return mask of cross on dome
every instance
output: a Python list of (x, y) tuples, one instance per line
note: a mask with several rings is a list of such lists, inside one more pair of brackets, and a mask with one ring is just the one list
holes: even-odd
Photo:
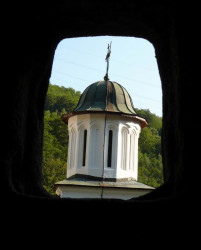
[(111, 51), (111, 46), (112, 42), (111, 41), (109, 45), (108, 43), (108, 47), (107, 50), (108, 48), (107, 54), (105, 60), (107, 62), (106, 73), (104, 77), (105, 82), (106, 81), (109, 80), (108, 74), (109, 68), (109, 62)]

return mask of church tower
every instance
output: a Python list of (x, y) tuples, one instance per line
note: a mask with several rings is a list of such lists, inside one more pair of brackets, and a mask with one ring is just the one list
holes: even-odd
[(126, 89), (119, 84), (108, 80), (106, 81), (99, 81), (94, 83), (87, 87), (81, 96), (78, 104), (72, 113), (67, 114), (62, 116), (63, 121), (68, 125), (69, 137), (67, 179), (78, 176), (85, 176), (101, 180), (119, 181), (122, 180), (137, 180), (138, 170), (138, 140), (141, 129), (147, 125), (146, 119), (138, 116), (134, 110), (131, 99)]
[(98, 81), (90, 85), (85, 89), (80, 98), (77, 106), (73, 111), (62, 116), (62, 120), (67, 124), (69, 133), (68, 159), (67, 166), (67, 179), (63, 181), (56, 183), (56, 193), (62, 197), (85, 198), (117, 198), (126, 199), (138, 196), (148, 192), (153, 188), (138, 182), (138, 140), (141, 130), (147, 125), (147, 121), (136, 113), (130, 96), (126, 89), (118, 83), (109, 80), (108, 76), (109, 56), (111, 51), (108, 45), (108, 53), (106, 57), (107, 63), (107, 71), (103, 81)]

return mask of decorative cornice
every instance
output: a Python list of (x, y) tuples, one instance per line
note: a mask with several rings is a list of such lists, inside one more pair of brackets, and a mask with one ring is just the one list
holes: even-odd
[(76, 115), (91, 114), (107, 114), (117, 116), (124, 117), (131, 120), (136, 122), (143, 128), (148, 125), (148, 123), (146, 119), (141, 117), (138, 115), (131, 115), (119, 112), (103, 111), (75, 111), (73, 112), (72, 112), (62, 115), (61, 119), (65, 122), (64, 123), (68, 124), (68, 122), (69, 118)]

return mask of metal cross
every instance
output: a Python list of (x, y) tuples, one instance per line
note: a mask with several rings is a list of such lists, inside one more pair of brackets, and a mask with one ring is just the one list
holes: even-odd
[(111, 41), (109, 45), (108, 43), (108, 47), (107, 50), (108, 48), (107, 54), (105, 60), (107, 62), (106, 73), (105, 77), (104, 78), (105, 81), (109, 80), (108, 75), (109, 66), (109, 62), (111, 51), (111, 43), (112, 43)]

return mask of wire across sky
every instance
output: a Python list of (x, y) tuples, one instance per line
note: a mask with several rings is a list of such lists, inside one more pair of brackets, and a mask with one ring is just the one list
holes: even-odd
[(106, 71), (106, 64), (105, 59), (107, 52), (107, 46), (112, 41), (109, 70), (108, 76), (111, 81), (115, 81), (125, 87), (129, 93), (133, 101), (134, 107), (140, 109), (148, 109), (153, 113), (161, 117), (162, 115), (162, 96), (161, 83), (153, 45), (145, 39), (130, 37), (118, 37), (104, 36), (102, 37), (96, 37), (74, 38), (62, 40), (58, 45), (55, 54), (50, 82), (52, 84), (59, 85), (57, 86), (71, 87), (82, 93), (87, 86), (104, 78)]

